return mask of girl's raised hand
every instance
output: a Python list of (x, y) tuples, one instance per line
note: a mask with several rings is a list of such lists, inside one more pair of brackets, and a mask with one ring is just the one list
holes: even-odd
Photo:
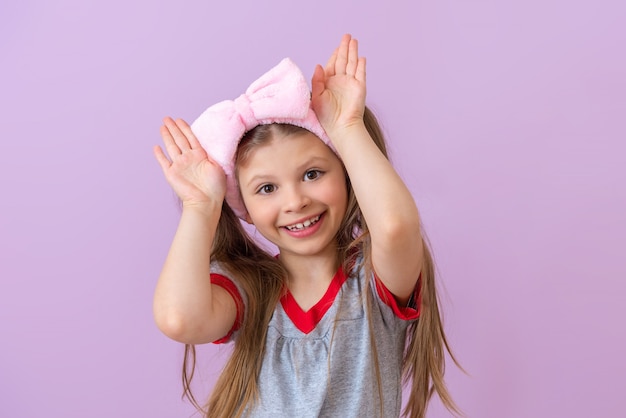
[(170, 158), (168, 159), (160, 146), (154, 146), (154, 154), (165, 175), (167, 181), (181, 200), (184, 206), (193, 205), (202, 205), (208, 203), (216, 203), (220, 205), (224, 198), (226, 187), (225, 174), (219, 165), (210, 160), (206, 152), (202, 147), (187, 123), (181, 119), (174, 121), (171, 117), (166, 117), (160, 131), (165, 147)]
[(312, 80), (312, 105), (320, 122), (333, 141), (335, 137), (332, 132), (340, 131), (356, 124), (362, 124), (365, 104), (366, 84), (365, 58), (358, 56), (358, 41), (347, 34), (342, 37), (341, 42), (328, 61), (325, 68), (317, 64)]

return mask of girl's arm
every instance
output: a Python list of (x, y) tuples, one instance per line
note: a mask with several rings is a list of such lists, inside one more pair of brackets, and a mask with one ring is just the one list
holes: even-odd
[(414, 291), (422, 266), (423, 245), (420, 230), (420, 218), (412, 195), (389, 162), (377, 147), (366, 129), (363, 120), (365, 101), (365, 58), (359, 58), (357, 41), (346, 34), (325, 67), (317, 66), (312, 80), (312, 97), (314, 110), (341, 158), (346, 168), (359, 205), (370, 230), (372, 246), (372, 262), (376, 274), (401, 303), (406, 302)]
[(162, 149), (156, 145), (154, 152), (168, 182), (182, 201), (182, 214), (178, 227), (156, 287), (153, 306), (155, 320), (159, 329), (169, 337), (180, 342), (191, 344), (212, 342), (226, 335), (233, 325), (236, 317), (236, 304), (228, 292), (210, 283), (210, 254), (225, 192), (225, 177), (221, 168), (209, 159), (185, 121), (166, 118), (160, 131), (170, 160)]

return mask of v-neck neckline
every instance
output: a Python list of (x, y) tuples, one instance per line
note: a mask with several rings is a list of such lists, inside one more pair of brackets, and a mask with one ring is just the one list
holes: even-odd
[(305, 312), (296, 301), (291, 292), (287, 289), (285, 294), (280, 299), (281, 304), (285, 312), (295, 326), (305, 334), (309, 334), (318, 324), (332, 305), (346, 279), (342, 267), (339, 267), (322, 298), (308, 310)]

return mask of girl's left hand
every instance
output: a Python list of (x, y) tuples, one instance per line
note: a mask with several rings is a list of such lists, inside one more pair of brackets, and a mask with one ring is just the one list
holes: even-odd
[(366, 86), (365, 58), (358, 56), (358, 41), (347, 34), (343, 36), (339, 46), (332, 55), (324, 68), (319, 65), (316, 66), (312, 80), (312, 106), (320, 122), (332, 140), (337, 137), (334, 133), (351, 127), (357, 124), (363, 124), (363, 117), (365, 104)]

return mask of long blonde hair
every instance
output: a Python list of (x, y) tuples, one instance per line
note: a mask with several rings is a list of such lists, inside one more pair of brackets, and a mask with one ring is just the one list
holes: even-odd
[[(195, 346), (186, 344), (182, 375), (184, 394), (207, 418), (241, 417), (248, 408), (255, 403), (259, 396), (258, 381), (265, 350), (265, 340), (269, 323), (275, 308), (285, 290), (286, 272), (278, 260), (259, 247), (248, 235), (228, 205), (224, 202), (211, 254), (211, 260), (216, 261), (236, 278), (245, 295), (246, 303), (243, 320), (235, 340), (232, 354), (220, 376), (205, 407), (201, 406), (192, 393), (191, 386), (196, 364)], [(430, 399), (435, 391), (444, 404), (451, 412), (459, 414), (459, 410), (450, 395), (444, 382), (445, 352), (449, 353), (454, 362), (459, 365), (450, 350), (442, 324), (435, 282), (434, 264), (428, 245), (424, 242), (424, 261), (420, 278), (421, 294), (421, 311), (419, 320), (408, 327), (403, 362), (404, 385), (410, 388), (404, 415), (411, 418), (423, 418)], [(337, 234), (338, 256), (346, 273), (358, 254), (363, 255), (363, 267), (367, 273), (371, 273), (371, 245), (369, 231), (351, 187), (350, 180), (346, 174), (348, 193), (347, 211)], [(237, 153), (237, 165), (246, 160), (252, 150), (269, 139), (276, 133), (287, 135), (302, 132), (303, 128), (283, 124), (259, 125), (247, 133), (241, 141)], [(380, 125), (371, 110), (366, 107), (364, 117), (366, 128), (383, 154), (388, 158), (386, 146)], [(382, 401), (382, 390), (380, 382), (380, 365), (376, 361), (374, 366), (378, 384), (378, 394)], [(374, 340), (372, 347), (374, 358), (379, 358)], [(367, 304), (373, 303), (368, 296)]]

